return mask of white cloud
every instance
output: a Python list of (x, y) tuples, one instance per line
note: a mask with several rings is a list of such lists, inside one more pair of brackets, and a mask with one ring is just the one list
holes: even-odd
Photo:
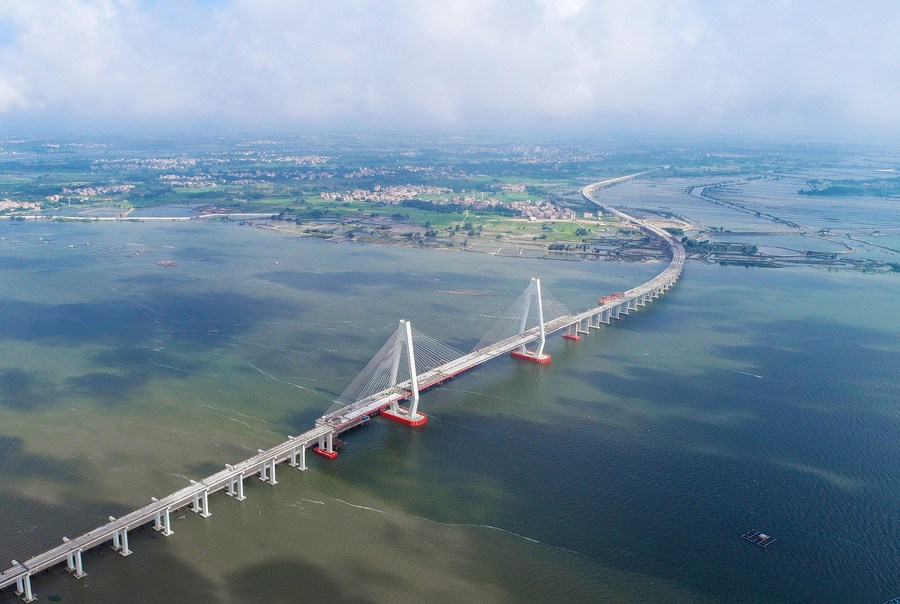
[(21, 77), (5, 74), (0, 70), (0, 113), (11, 112), (28, 108), (28, 103), (26, 95), (23, 91), (25, 84)]
[(900, 44), (893, 32), (900, 29), (900, 18), (889, 2), (852, 8), (839, 3), (761, 1), (725, 3), (699, 0), (456, 0), (452, 2), (415, 0), (235, 0), (221, 4), (125, 0), (0, 0), (7, 36), (0, 43), (0, 115), (6, 122), (22, 115), (41, 115), (59, 122), (84, 118), (126, 124), (131, 120), (202, 121), (206, 124), (301, 127), (306, 126), (513, 127), (561, 124), (608, 125), (620, 119), (670, 128), (882, 130), (900, 131)]

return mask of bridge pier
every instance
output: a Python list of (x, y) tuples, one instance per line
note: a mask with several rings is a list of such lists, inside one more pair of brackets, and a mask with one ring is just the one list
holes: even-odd
[[(126, 526), (113, 532), (113, 544), (112, 549), (124, 557), (129, 555), (133, 552), (129, 549), (128, 540), (128, 527)], [(109, 517), (110, 522), (114, 521), (115, 517)]]
[[(75, 578), (80, 579), (87, 575), (83, 572), (82, 559), (82, 550), (79, 549), (74, 551), (67, 553), (66, 560), (66, 568), (67, 572), (72, 573)], [(66, 543), (70, 541), (67, 537), (63, 537), (63, 542)]]
[[(263, 462), (261, 466), (258, 478), (263, 481), (268, 483), (273, 486), (277, 484), (275, 477), (275, 458)], [(259, 450), (259, 454), (264, 451)]]
[(243, 490), (243, 471), (237, 475), (229, 478), (226, 493), (229, 496), (239, 501), (243, 501), (245, 498)]
[[(27, 574), (22, 578), (16, 578), (16, 588), (14, 593), (21, 598), (24, 602), (29, 603), (35, 601), (36, 598), (33, 592), (30, 579), (31, 575)], [(18, 562), (12, 561), (15, 565)]]
[[(83, 571), (82, 556), (82, 549), (77, 550), (67, 554), (67, 561), (66, 570), (70, 573), (77, 579), (80, 579), (88, 575)], [(69, 541), (66, 537), (63, 541)]]
[[(590, 332), (590, 317), (582, 321), (578, 321), (575, 325), (575, 332), (577, 336), (580, 332), (588, 336)], [(582, 324), (584, 324), (584, 329), (582, 329)]]
[[(305, 444), (296, 449), (296, 447), (291, 450), (291, 455), (289, 465), (303, 471), (307, 470), (306, 461), (306, 446)], [(299, 465), (297, 461), (298, 451), (300, 455), (300, 460)]]
[(313, 449), (315, 453), (330, 459), (337, 457), (337, 452), (333, 450), (333, 432), (329, 432), (318, 438), (318, 446)]
[(573, 341), (578, 341), (582, 338), (578, 334), (577, 324), (574, 323), (566, 327), (566, 331), (562, 337)]
[[(170, 510), (168, 507), (155, 513), (154, 522), (154, 529), (167, 537), (172, 534), (170, 516)], [(159, 500), (153, 496), (152, 501), (156, 502)]]
[(269, 466), (269, 484), (273, 486), (277, 484), (275, 476), (275, 472), (276, 462), (275, 458), (273, 458), (268, 462)]
[[(210, 516), (208, 498), (208, 489), (205, 490), (197, 493), (193, 496), (193, 502), (191, 510), (196, 513), (205, 518)], [(191, 484), (197, 484), (195, 481), (191, 480)], [(202, 498), (202, 504), (200, 503)]]
[(203, 509), (200, 515), (203, 517), (208, 517), (212, 514), (209, 510), (208, 489), (205, 489), (202, 494), (202, 505)]

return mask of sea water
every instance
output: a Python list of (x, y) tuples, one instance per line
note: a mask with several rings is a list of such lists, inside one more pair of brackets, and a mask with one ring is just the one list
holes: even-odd
[[(278, 465), (276, 487), (248, 477), (245, 502), (214, 494), (208, 520), (186, 511), (173, 515), (174, 536), (166, 538), (145, 527), (130, 533), (131, 556), (123, 559), (105, 545), (83, 556), (87, 577), (78, 581), (59, 568), (33, 578), (38, 597), (69, 602), (454, 601), (880, 602), (900, 595), (900, 447), (900, 328), (897, 275), (709, 266), (689, 261), (682, 279), (665, 297), (575, 342), (551, 337), (546, 367), (501, 357), (422, 396), (428, 425), (414, 430), (379, 419), (345, 436), (346, 446), (335, 461), (311, 457), (306, 473)], [(554, 297), (574, 311), (649, 279), (664, 268), (664, 263), (569, 262), (322, 242), (232, 224), (1, 222), (0, 227), (0, 559), (24, 559), (158, 498), (311, 427), (403, 320), (462, 351), (469, 350), (536, 276)], [(764, 551), (738, 538), (750, 528), (772, 534), (777, 541)], [(0, 602), (17, 601), (7, 590)]]

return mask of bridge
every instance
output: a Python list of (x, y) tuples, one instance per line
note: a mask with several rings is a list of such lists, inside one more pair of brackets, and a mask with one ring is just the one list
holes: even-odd
[(552, 360), (544, 351), (547, 335), (562, 331), (564, 338), (577, 341), (585, 334), (642, 307), (663, 295), (678, 281), (683, 269), (685, 253), (680, 243), (664, 230), (602, 204), (596, 197), (597, 190), (640, 175), (641, 173), (590, 184), (581, 190), (583, 197), (656, 241), (670, 259), (666, 268), (654, 278), (629, 290), (608, 295), (598, 300), (598, 305), (574, 314), (542, 290), (539, 279), (532, 279), (529, 285), (471, 352), (463, 354), (414, 329), (409, 321), (400, 321), (398, 329), (345, 391), (311, 429), (234, 465), (226, 465), (224, 469), (160, 499), (152, 498), (149, 504), (122, 517), (110, 517), (107, 523), (75, 538), (63, 537), (61, 544), (22, 562), (12, 560), (12, 566), (0, 572), (0, 590), (14, 586), (15, 593), (28, 603), (36, 599), (31, 577), (62, 563), (77, 580), (85, 576), (83, 553), (110, 542), (113, 550), (124, 556), (130, 555), (128, 532), (149, 523), (164, 536), (172, 535), (170, 516), (175, 511), (186, 508), (203, 517), (211, 516), (209, 497), (220, 490), (238, 501), (244, 500), (244, 479), (255, 476), (271, 485), (276, 485), (276, 466), (284, 462), (299, 470), (307, 470), (306, 453), (308, 449), (327, 458), (336, 458), (335, 437), (379, 415), (415, 427), (425, 425), (428, 417), (418, 410), (420, 392), (443, 382), (501, 355), (509, 354), (518, 359), (543, 364)]

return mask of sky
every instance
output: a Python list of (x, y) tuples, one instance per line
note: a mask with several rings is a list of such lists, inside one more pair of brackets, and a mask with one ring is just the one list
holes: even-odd
[(616, 131), (801, 134), (827, 136), (900, 135), (900, 6), (893, 0), (43, 0), (0, 0), (0, 131), (120, 132), (185, 131), (421, 130), (494, 131), (557, 130), (570, 133)]

